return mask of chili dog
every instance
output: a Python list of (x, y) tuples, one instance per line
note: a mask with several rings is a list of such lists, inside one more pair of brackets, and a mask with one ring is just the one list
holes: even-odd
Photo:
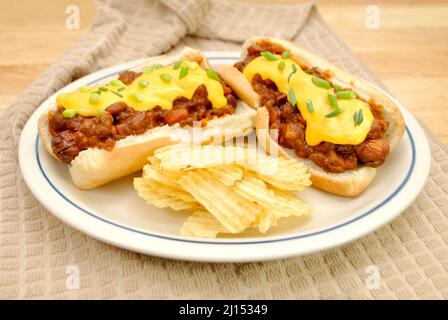
[(394, 102), (369, 83), (341, 70), (323, 59), (302, 49), (287, 41), (273, 38), (251, 38), (244, 43), (240, 61), (233, 67), (223, 67), (218, 73), (235, 91), (239, 97), (254, 107), (258, 107), (256, 124), (257, 134), (264, 129), (278, 129), (278, 142), (271, 137), (259, 137), (260, 143), (269, 151), (270, 145), (276, 145), (283, 156), (295, 158), (305, 163), (309, 170), (313, 185), (326, 191), (343, 196), (357, 196), (372, 182), (378, 168), (385, 162), (390, 152), (400, 141), (404, 132), (404, 122), (401, 114)]
[(40, 117), (38, 125), (40, 139), (48, 152), (58, 160), (69, 165), (70, 174), (75, 185), (82, 189), (91, 189), (141, 169), (154, 150), (162, 146), (179, 142), (188, 142), (192, 140), (191, 129), (194, 123), (200, 123), (202, 131), (197, 143), (206, 143), (215, 137), (219, 130), (224, 131), (227, 139), (248, 134), (254, 127), (256, 111), (237, 98), (233, 91), (210, 67), (204, 55), (199, 51), (186, 48), (177, 56), (160, 56), (148, 59), (146, 68), (121, 72), (118, 77), (105, 83), (92, 86), (84, 86), (72, 92), (64, 93), (57, 96), (55, 106)]

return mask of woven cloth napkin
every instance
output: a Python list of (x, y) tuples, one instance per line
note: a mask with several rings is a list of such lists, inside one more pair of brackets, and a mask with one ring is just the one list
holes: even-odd
[[(248, 5), (232, 1), (204, 0), (134, 0), (125, 2), (114, 0), (99, 0), (98, 4), (98, 16), (89, 33), (28, 87), (0, 118), (0, 298), (137, 298), (246, 299), (281, 298), (285, 299), (360, 298), (368, 299), (427, 298), (448, 298), (448, 150), (428, 132), (432, 153), (432, 167), (429, 181), (418, 199), (396, 220), (368, 236), (339, 248), (307, 256), (267, 262), (240, 264), (212, 264), (177, 261), (148, 256), (117, 248), (98, 241), (66, 225), (50, 214), (37, 202), (24, 183), (19, 170), (17, 152), (19, 136), (26, 121), (39, 104), (58, 89), (78, 78), (101, 68), (133, 59), (156, 55), (188, 45), (206, 50), (237, 50), (246, 37), (253, 35), (280, 36), (291, 40), (355, 74), (382, 86), (381, 82), (354, 56), (348, 48), (328, 27), (312, 4), (280, 5)], [(76, 290), (66, 290), (66, 268), (70, 265), (78, 265), (80, 273), (80, 287)], [(380, 288), (368, 289), (366, 267), (376, 264), (381, 274)]]

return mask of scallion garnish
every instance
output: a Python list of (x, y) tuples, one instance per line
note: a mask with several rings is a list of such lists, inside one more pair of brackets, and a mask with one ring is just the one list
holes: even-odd
[(312, 101), (313, 100), (308, 99), (306, 102), (307, 108), (310, 113), (314, 113), (314, 107)]
[(118, 91), (122, 91), (126, 88), (125, 87), (121, 87), (116, 90)]
[(326, 89), (330, 89), (331, 86), (329, 82), (321, 78), (317, 77), (312, 77), (312, 81), (316, 86), (321, 87)]
[(95, 92), (94, 92), (90, 95), (89, 99), (89, 103), (94, 104), (96, 104), (99, 100), (100, 96), (99, 93)]
[(107, 88), (102, 86), (103, 87), (99, 87), (98, 90), (98, 91), (103, 92), (108, 91), (108, 89)]
[(289, 96), (290, 102), (293, 106), (297, 105), (297, 99), (294, 91), (292, 87), (289, 91)]
[(209, 68), (207, 71), (207, 73), (208, 77), (217, 81), (220, 81), (220, 79), (218, 75), (213, 69)]
[(181, 67), (179, 74), (179, 79), (181, 79), (187, 76), (187, 75), (189, 71), (189, 67), (187, 66), (183, 66), (185, 67)]
[(173, 69), (175, 70), (180, 68), (182, 61), (176, 61), (173, 65)]
[(359, 125), (363, 122), (363, 116), (362, 109), (360, 109), (356, 112), (355, 112), (353, 117), (354, 119), (355, 127)]
[(326, 118), (330, 118), (338, 115), (346, 111), (342, 109), (337, 109), (335, 110), (330, 112), (325, 115)]
[(352, 91), (337, 91), (336, 94), (339, 99), (356, 99), (357, 97), (356, 93)]
[(343, 89), (344, 88), (339, 85), (335, 84), (333, 84), (334, 89), (337, 91), (342, 91)]
[(287, 59), (288, 58), (290, 54), (289, 55), (289, 51), (284, 51), (282, 54), (282, 58)]
[(280, 61), (278, 64), (278, 66), (279, 70), (283, 71), (286, 65), (284, 61)]
[(150, 83), (146, 80), (139, 80), (137, 84), (139, 88), (143, 89), (147, 87), (149, 84)]
[(171, 81), (172, 78), (170, 74), (166, 73), (162, 73), (164, 74), (160, 74), (160, 78), (164, 81), (168, 82)]
[(115, 79), (110, 82), (113, 86), (119, 87), (122, 87), (126, 85), (121, 81), (119, 79)]
[(260, 55), (264, 56), (267, 60), (271, 61), (275, 61), (279, 59), (279, 58), (272, 53), (268, 51), (263, 51), (265, 52), (261, 52)]
[(339, 108), (337, 100), (337, 98), (333, 95), (329, 93), (328, 94), (329, 95), (327, 95), (330, 105), (336, 108)]
[(292, 70), (288, 77), (288, 83), (289, 83), (291, 78), (294, 73), (296, 73), (297, 69), (297, 66), (294, 64), (292, 64)]
[(114, 90), (111, 90), (111, 92), (118, 96), (122, 98), (124, 96), (122, 94)]
[(143, 73), (146, 74), (150, 73), (154, 71), (155, 67), (154, 65), (146, 67), (145, 66)]
[(74, 109), (65, 109), (63, 112), (63, 116), (66, 118), (73, 118), (77, 113), (78, 112)]

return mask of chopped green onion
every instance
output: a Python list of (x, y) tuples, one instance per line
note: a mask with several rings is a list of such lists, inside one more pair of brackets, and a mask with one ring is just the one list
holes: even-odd
[(144, 68), (144, 69), (143, 73), (146, 74), (153, 72), (153, 71), (164, 67), (164, 65), (160, 64), (156, 64), (149, 66)]
[(329, 82), (321, 78), (317, 77), (312, 77), (312, 81), (316, 86), (321, 87), (326, 89), (330, 89), (331, 86)]
[(342, 91), (343, 89), (344, 88), (339, 85), (335, 84), (333, 84), (334, 89), (337, 91)]
[(288, 58), (290, 54), (289, 55), (289, 51), (284, 51), (282, 54), (282, 58), (287, 59)]
[(118, 96), (122, 98), (124, 96), (122, 94), (114, 90), (111, 90), (111, 92)]
[(273, 54), (272, 53), (268, 51), (263, 51), (265, 52), (261, 52), (260, 55), (264, 56), (267, 60), (271, 61), (275, 61), (278, 60), (278, 57)]
[(354, 113), (354, 120), (355, 126), (356, 126), (360, 125), (363, 121), (363, 116), (362, 109), (359, 109), (358, 111)]
[(305, 73), (310, 74), (314, 74), (318, 68), (319, 67), (314, 66), (309, 69), (304, 71)]
[(172, 78), (170, 74), (166, 73), (164, 73), (160, 75), (160, 78), (164, 81), (168, 82), (171, 81)]
[(130, 97), (134, 100), (138, 102), (139, 102), (143, 101), (143, 97), (139, 94), (135, 92), (134, 92), (130, 94)]
[(121, 87), (116, 90), (118, 91), (122, 91), (126, 88), (125, 87)]
[(289, 91), (289, 95), (290, 101), (293, 106), (297, 105), (297, 99), (295, 95), (295, 93), (292, 87)]
[(207, 73), (208, 77), (217, 81), (220, 81), (220, 79), (216, 72), (212, 69), (210, 67), (207, 71)]
[(122, 81), (118, 79), (115, 79), (110, 82), (113, 86), (119, 87), (121, 87), (125, 86), (125, 85)]
[(154, 71), (155, 67), (154, 65), (146, 67), (145, 67), (143, 72), (144, 74), (148, 74)]
[(95, 92), (94, 92), (90, 95), (89, 99), (89, 103), (94, 104), (96, 104), (99, 100), (100, 96), (99, 93)]
[(307, 108), (310, 113), (314, 113), (314, 107), (312, 101), (313, 100), (308, 99), (306, 102)]
[(330, 118), (338, 115), (346, 111), (342, 109), (337, 109), (335, 110), (330, 112), (325, 115), (326, 118)]
[(187, 66), (183, 66), (185, 67), (181, 67), (179, 74), (179, 79), (181, 79), (187, 76), (187, 75), (189, 71), (189, 67)]
[(91, 89), (89, 86), (85, 85), (83, 85), (80, 89), (81, 92), (85, 93), (90, 91)]
[(289, 83), (291, 78), (294, 73), (296, 73), (297, 69), (297, 66), (294, 64), (292, 64), (292, 72), (289, 74), (288, 79), (288, 83)]
[(137, 84), (139, 88), (143, 89), (147, 87), (149, 84), (150, 83), (146, 80), (140, 80)]
[(352, 91), (338, 91), (336, 94), (339, 99), (356, 99), (357, 97), (356, 93)]
[(109, 90), (105, 87), (100, 87), (97, 89), (101, 92), (104, 92)]
[(180, 68), (181, 66), (182, 61), (176, 61), (173, 65), (173, 69), (175, 70)]
[(72, 118), (76, 115), (77, 111), (74, 109), (65, 109), (63, 112), (63, 116), (66, 118)]
[(279, 70), (283, 71), (286, 65), (284, 61), (280, 61), (278, 64), (278, 66)]
[(340, 107), (338, 105), (338, 104), (337, 100), (335, 96), (329, 93), (327, 94), (328, 98), (330, 105), (331, 105), (336, 108)]

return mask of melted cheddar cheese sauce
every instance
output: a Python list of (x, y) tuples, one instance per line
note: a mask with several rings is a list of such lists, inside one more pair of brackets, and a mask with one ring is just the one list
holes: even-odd
[[(331, 105), (328, 98), (328, 94), (334, 94), (334, 88), (326, 89), (315, 85), (312, 80), (313, 76), (304, 72), (296, 62), (288, 58), (283, 58), (279, 55), (275, 55), (278, 60), (269, 60), (262, 56), (256, 58), (249, 63), (245, 68), (243, 72), (244, 76), (251, 82), (253, 77), (258, 73), (264, 80), (268, 79), (272, 81), (276, 84), (279, 91), (288, 95), (288, 99), (291, 103), (291, 96), (289, 93), (292, 87), (296, 98), (298, 109), (307, 123), (306, 130), (306, 141), (308, 145), (314, 146), (324, 141), (336, 144), (346, 144), (357, 145), (364, 141), (370, 129), (373, 120), (373, 116), (367, 103), (358, 99), (337, 99), (339, 109), (345, 111), (333, 117), (324, 117), (336, 108)], [(355, 126), (354, 116), (361, 108), (364, 120), (359, 124)], [(307, 100), (311, 100), (314, 108), (314, 112), (309, 111), (307, 105)], [(291, 76), (288, 82), (288, 78), (293, 70), (293, 63), (296, 67), (296, 72)], [(284, 68), (279, 68), (279, 61), (284, 61)]]
[[(174, 100), (180, 97), (191, 99), (196, 89), (203, 84), (207, 87), (208, 97), (214, 108), (220, 108), (227, 105), (227, 100), (225, 97), (223, 88), (220, 82), (208, 76), (207, 71), (200, 67), (197, 62), (187, 61), (182, 61), (175, 69), (173, 65), (157, 68), (145, 73), (137, 78), (128, 86), (120, 82), (116, 83), (112, 81), (104, 85), (97, 85), (89, 87), (83, 87), (75, 91), (58, 95), (56, 99), (58, 106), (62, 106), (65, 109), (70, 109), (83, 116), (97, 116), (102, 112), (110, 105), (117, 102), (122, 101), (137, 111), (147, 111), (159, 105), (162, 109), (171, 109)], [(180, 78), (181, 71), (188, 74)], [(92, 99), (92, 95), (96, 95), (95, 99)]]

